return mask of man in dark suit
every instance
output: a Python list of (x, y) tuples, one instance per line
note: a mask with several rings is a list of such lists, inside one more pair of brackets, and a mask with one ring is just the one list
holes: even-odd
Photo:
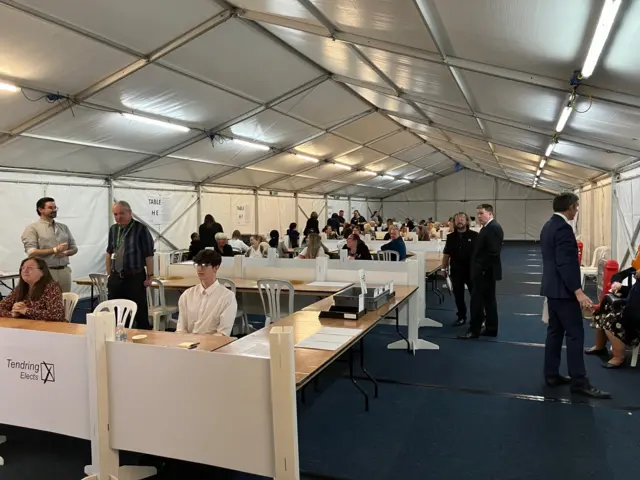
[[(494, 337), (498, 335), (498, 317), (496, 295), (496, 282), (502, 279), (502, 271), (500, 255), (504, 236), (503, 229), (494, 218), (492, 204), (482, 204), (477, 207), (477, 219), (483, 227), (480, 231), (476, 240), (471, 262), (471, 281), (472, 285), (470, 306), (471, 316), (469, 331), (464, 335), (459, 336), (460, 339), (477, 339), (480, 335)], [(485, 328), (481, 327), (484, 321)]]
[[(593, 308), (591, 300), (586, 296), (581, 287), (580, 265), (578, 258), (578, 247), (574, 232), (568, 222), (574, 219), (578, 211), (578, 196), (569, 192), (555, 196), (553, 203), (554, 214), (543, 227), (540, 238), (543, 261), (543, 270), (541, 294), (547, 298), (549, 320), (545, 348), (544, 376), (546, 384), (552, 387), (571, 383), (571, 392), (598, 398), (611, 398), (610, 394), (593, 387), (587, 379), (583, 355), (584, 335), (581, 307), (585, 309)], [(563, 339), (566, 334), (567, 362), (570, 377), (559, 375)]]

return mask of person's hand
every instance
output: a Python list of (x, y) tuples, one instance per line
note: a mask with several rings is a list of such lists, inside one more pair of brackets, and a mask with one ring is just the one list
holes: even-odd
[(614, 282), (611, 286), (610, 291), (615, 294), (617, 294), (622, 287), (622, 284), (618, 282)]
[(56, 248), (58, 254), (62, 253), (66, 251), (68, 247), (68, 243), (64, 242), (55, 247), (55, 250)]
[(24, 302), (15, 302), (12, 308), (12, 313), (16, 313), (21, 315), (25, 315), (27, 312), (27, 308)]
[(447, 273), (446, 269), (442, 268), (444, 269), (441, 269), (439, 273), (440, 273), (440, 275), (446, 278), (448, 274)]
[(60, 258), (68, 256), (68, 255), (67, 251), (58, 251), (55, 255), (56, 258)]
[(145, 287), (149, 287), (154, 277), (153, 275), (147, 275), (147, 279), (144, 281), (144, 285)]
[(579, 301), (581, 308), (586, 310), (591, 309), (593, 309), (593, 304), (590, 298), (585, 295), (584, 292), (581, 292), (576, 295), (578, 301)]

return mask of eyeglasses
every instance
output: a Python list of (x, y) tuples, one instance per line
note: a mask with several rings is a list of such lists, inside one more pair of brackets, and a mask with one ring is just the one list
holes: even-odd
[(194, 261), (193, 267), (197, 269), (198, 267), (203, 269), (207, 267), (212, 266), (210, 263), (195, 263)]

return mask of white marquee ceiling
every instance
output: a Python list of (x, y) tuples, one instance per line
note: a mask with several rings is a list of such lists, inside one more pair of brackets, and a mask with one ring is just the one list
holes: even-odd
[[(381, 198), (466, 168), (531, 186), (570, 91), (568, 80), (585, 58), (604, 0), (283, 0), (109, 0), (0, 0), (0, 81), (21, 87), (17, 92), (0, 91), (0, 169), (23, 169), (125, 178)], [(626, 0), (594, 74), (578, 89), (579, 99), (543, 170), (538, 187), (551, 192), (572, 188), (637, 161), (640, 156), (640, 70), (638, 66), (640, 5)], [(179, 131), (123, 116), (123, 112), (187, 127)], [(237, 143), (232, 139), (249, 141), (263, 148)]]

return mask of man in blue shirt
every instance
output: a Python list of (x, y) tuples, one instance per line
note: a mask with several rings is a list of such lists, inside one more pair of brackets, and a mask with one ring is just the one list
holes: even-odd
[(397, 227), (394, 226), (389, 228), (389, 234), (391, 241), (386, 244), (381, 246), (381, 250), (384, 251), (388, 250), (395, 251), (399, 254), (399, 260), (403, 262), (406, 258), (406, 246), (404, 241), (400, 235)]

